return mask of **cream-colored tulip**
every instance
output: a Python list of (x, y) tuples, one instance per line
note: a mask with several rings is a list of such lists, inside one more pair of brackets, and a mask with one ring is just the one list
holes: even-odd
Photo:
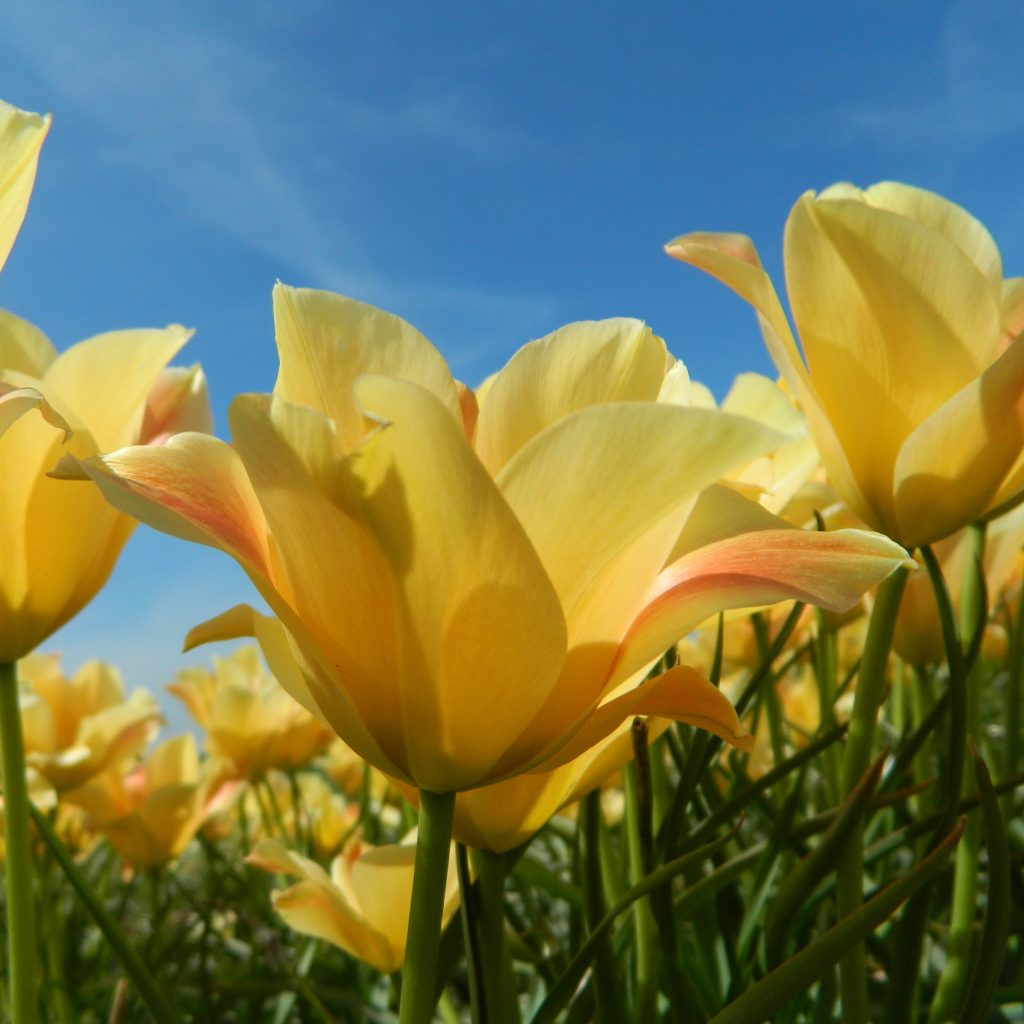
[(127, 760), (139, 754), (156, 732), (161, 716), (153, 695), (138, 688), (126, 699), (120, 674), (115, 667), (98, 661), (87, 662), (69, 678), (61, 672), (59, 655), (31, 654), (18, 663), (18, 670), (21, 686), (21, 716), (27, 764), (39, 772), (59, 793), (79, 786), (100, 772), (118, 768)]
[[(292, 929), (330, 942), (384, 973), (393, 973), (403, 965), (412, 892), (415, 845), (405, 844), (374, 847), (355, 839), (332, 861), (330, 874), (315, 862), (289, 850), (278, 841), (262, 841), (247, 858), (247, 862), (266, 870), (299, 878), (299, 883), (272, 895), (274, 908)], [(453, 847), (450, 854), (442, 917), (442, 928), (458, 908), (459, 894)]]

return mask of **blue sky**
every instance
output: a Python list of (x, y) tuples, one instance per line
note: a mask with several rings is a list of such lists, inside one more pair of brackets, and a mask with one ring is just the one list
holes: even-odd
[[(521, 344), (572, 320), (624, 315), (643, 317), (719, 396), (738, 371), (770, 369), (751, 312), (722, 287), (661, 254), (663, 242), (688, 230), (740, 230), (753, 236), (770, 271), (781, 283), (781, 231), (798, 194), (843, 179), (863, 185), (890, 177), (940, 191), (981, 217), (1000, 244), (1007, 274), (1024, 274), (1024, 74), (1024, 7), (1015, 0), (825, 4), (796, 0), (651, 3), (361, 4), (315, 0), (240, 3), (17, 0), (0, 8), (0, 96), (19, 106), (55, 114), (28, 218), (0, 281), (0, 304), (37, 323), (61, 348), (101, 330), (179, 322), (197, 328), (184, 361), (201, 361), (209, 377), (220, 434), (234, 393), (270, 390), (277, 370), (269, 305), (273, 281), (338, 290), (405, 316), (436, 343), (461, 378), (476, 384)], [(204, 655), (178, 656), (188, 626), (252, 594), (243, 576), (226, 557), (138, 530), (106, 591), (47, 646), (64, 651), (70, 666), (95, 655), (122, 665), (129, 683), (158, 687)]]

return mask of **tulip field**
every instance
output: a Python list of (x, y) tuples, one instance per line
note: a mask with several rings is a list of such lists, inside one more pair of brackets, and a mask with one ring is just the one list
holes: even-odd
[[(750, 305), (780, 377), (740, 373), (720, 403), (644, 322), (626, 318), (571, 323), (527, 344), (474, 388), (454, 378), (442, 353), (407, 321), (348, 296), (279, 284), (273, 288), (273, 332), (280, 362), (274, 392), (233, 399), (227, 440), (214, 436), (203, 369), (168, 366), (191, 336), (182, 326), (102, 333), (58, 353), (37, 326), (0, 310), (0, 744), (3, 780), (4, 970), (0, 1003), (16, 1024), (243, 1022), (826, 1024), (1024, 1021), (1024, 601), (1024, 278), (1005, 277), (994, 238), (969, 212), (932, 192), (888, 181), (863, 189), (844, 183), (797, 198), (785, 230), (786, 307), (746, 235), (688, 232), (666, 245), (667, 255), (711, 275)], [(136, 523), (233, 558), (251, 582), (254, 602), (225, 609), (181, 637), (193, 664), (151, 694), (106, 662), (65, 663), (47, 640), (100, 592)], [(24, 220), (50, 120), (0, 103), (0, 266)], [(191, 726), (169, 731), (161, 709), (177, 703)]]

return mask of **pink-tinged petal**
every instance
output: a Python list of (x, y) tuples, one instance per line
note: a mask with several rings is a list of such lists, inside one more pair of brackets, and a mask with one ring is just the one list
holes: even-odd
[(560, 419), (587, 406), (611, 402), (656, 400), (665, 377), (667, 354), (664, 342), (639, 320), (621, 318), (568, 324), (550, 335), (522, 346), (490, 383), (482, 403), (473, 446), (492, 476), (530, 439)]
[(697, 671), (687, 666), (676, 667), (605, 703), (594, 711), (566, 744), (532, 770), (538, 772), (549, 771), (580, 756), (607, 737), (628, 718), (636, 716), (657, 716), (680, 721), (711, 732), (739, 749), (750, 751), (755, 738), (744, 729), (731, 703), (720, 691)]
[(0, 100), (0, 269), (4, 265), (23, 221), (36, 175), (39, 152), (50, 125), (50, 117), (24, 112)]
[(1001, 344), (1004, 349), (1015, 338), (1024, 333), (1024, 277), (1017, 277), (1004, 280), (1002, 284), (1001, 297), (1001, 314), (1003, 333)]
[(367, 375), (357, 382), (357, 396), (366, 411), (384, 422), (353, 461), (353, 471), (363, 485), (359, 513), (374, 532), (401, 599), (400, 672), (387, 684), (400, 688), (403, 730), (413, 779), (423, 787), (440, 792), (471, 787), (487, 779), (496, 760), (526, 733), (557, 679), (565, 654), (565, 625), (559, 600), (526, 533), (468, 444), (461, 426), (431, 392), (403, 380)]
[(441, 354), (421, 333), (401, 318), (369, 305), (331, 292), (289, 287), (278, 282), (273, 292), (275, 330), (281, 365), (274, 392), (283, 399), (313, 408), (334, 419), (342, 449), (350, 452), (368, 431), (363, 416), (353, 397), (353, 382), (362, 374), (377, 373), (409, 380), (432, 392), (456, 419), (463, 415), (455, 383)]
[(622, 680), (654, 659), (701, 622), (720, 611), (735, 608), (756, 607), (788, 599), (803, 601), (839, 613), (852, 607), (864, 593), (902, 565), (914, 566), (902, 548), (881, 535), (855, 530), (824, 532), (785, 529), (762, 530), (709, 544), (686, 555), (667, 567), (647, 596), (645, 603), (623, 642), (614, 678)]
[(187, 368), (175, 367), (165, 368), (158, 377), (148, 396), (138, 441), (141, 445), (163, 443), (173, 434), (187, 432), (213, 433), (213, 422), (205, 374), (199, 364)]
[(60, 479), (93, 479), (108, 502), (119, 510), (168, 534), (223, 550), (257, 574), (268, 575), (270, 559), (265, 518), (237, 452), (221, 440), (204, 434), (186, 433), (175, 435), (164, 446), (137, 446), (81, 461), (67, 455), (51, 475)]
[(947, 536), (984, 513), (990, 507), (1009, 502), (1020, 479), (1011, 473), (1024, 445), (1024, 342), (1016, 341), (986, 370), (918, 426), (906, 441), (896, 462), (894, 484), (899, 539), (910, 547), (929, 543)]

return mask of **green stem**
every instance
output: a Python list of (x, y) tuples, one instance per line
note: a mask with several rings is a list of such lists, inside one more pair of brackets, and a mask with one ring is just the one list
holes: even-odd
[(480, 948), (483, 988), (483, 1004), (486, 1009), (486, 1024), (518, 1024), (519, 1017), (511, 955), (505, 927), (504, 894), (507, 871), (507, 858), (505, 854), (480, 849), (477, 853), (479, 899), (477, 905), (479, 912), (477, 924)]
[(460, 913), (466, 962), (471, 1024), (491, 1024), (483, 1014), (481, 1000), (483, 960), (479, 937), (479, 912), (477, 908), (478, 891), (471, 881), (468, 848), (459, 842), (456, 848), (456, 862), (460, 893)]
[(399, 1018), (400, 1024), (427, 1024), (431, 1021), (436, 1000), (436, 977), (442, 913), (449, 861), (455, 798), (455, 793), (437, 794), (420, 789), (419, 826), (407, 941), (402, 977), (402, 989)]
[(15, 662), (0, 663), (0, 746), (2, 750), (2, 771), (4, 786), (4, 825), (6, 852), (8, 971), (11, 1019), (19, 1024), (35, 1024), (38, 1018), (37, 993), (37, 951), (33, 899), (33, 873), (25, 762)]
[[(970, 975), (980, 862), (982, 824), (978, 814), (968, 818), (964, 835), (956, 851), (950, 928), (946, 957), (929, 1013), (929, 1021), (936, 1024), (956, 1016), (961, 1006)], [(982, 572), (985, 540), (985, 524), (977, 523), (968, 528), (967, 537), (966, 568), (961, 599), (960, 640), (965, 643), (981, 628), (984, 603)], [(981, 744), (981, 665), (976, 660), (966, 678), (966, 709), (965, 734), (977, 745)], [(964, 762), (960, 792), (972, 795), (976, 788), (972, 766)], [(959, 723), (953, 722), (950, 730), (957, 731)]]
[[(843, 767), (842, 786), (844, 795), (849, 795), (867, 769), (871, 759), (877, 717), (885, 691), (886, 671), (898, 610), (908, 571), (902, 567), (894, 571), (878, 588), (865, 641), (847, 738)], [(864, 831), (861, 823), (855, 828), (839, 858), (837, 869), (837, 917), (843, 919), (856, 912), (863, 903), (863, 871)], [(840, 963), (840, 985), (844, 1023), (849, 1024), (867, 1024), (867, 963), (864, 942), (857, 942)]]
[[(605, 915), (605, 906), (600, 846), (603, 818), (600, 800), (600, 789), (595, 789), (581, 803), (583, 850), (583, 880), (587, 931), (594, 934)], [(595, 1018), (598, 1024), (611, 1024), (621, 1019), (616, 983), (617, 971), (612, 947), (606, 936), (597, 940), (592, 978), (597, 1012)]]
[[(639, 1021), (657, 1020), (658, 979), (660, 955), (658, 929), (649, 895), (640, 897), (633, 907), (636, 959), (636, 984), (632, 1018)], [(625, 818), (630, 871), (629, 885), (634, 885), (654, 870), (644, 839), (644, 815), (648, 815), (646, 832), (650, 832), (649, 806), (645, 806), (643, 771), (636, 762), (626, 765), (624, 775)]]

